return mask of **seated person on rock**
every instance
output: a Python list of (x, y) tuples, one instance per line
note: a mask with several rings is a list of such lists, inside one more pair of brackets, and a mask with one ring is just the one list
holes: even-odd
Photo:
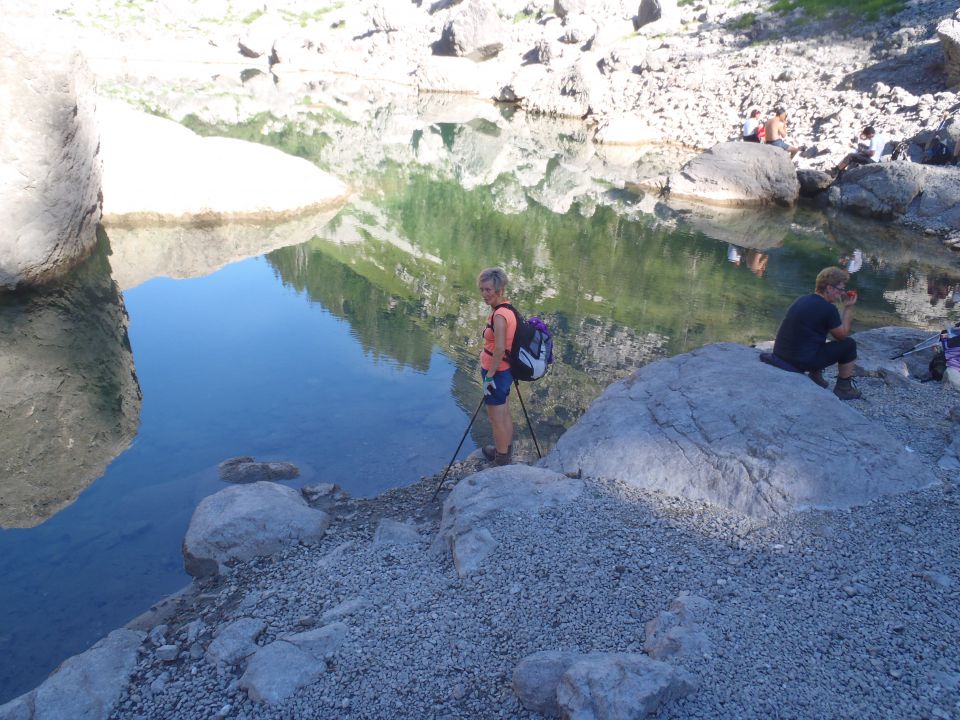
[[(834, 363), (838, 363), (838, 376), (833, 392), (841, 399), (856, 399), (862, 395), (851, 380), (857, 356), (855, 341), (850, 336), (853, 307), (857, 301), (856, 295), (846, 293), (846, 284), (850, 275), (839, 267), (827, 267), (817, 275), (814, 293), (802, 296), (794, 301), (789, 308), (776, 336), (773, 354), (800, 370), (806, 372), (813, 381), (822, 387), (828, 387), (828, 382), (823, 378), (822, 370)], [(835, 305), (842, 301), (842, 316)], [(827, 335), (832, 336), (834, 342), (827, 342)]]
[(832, 175), (838, 176), (848, 168), (871, 163), (879, 161), (886, 142), (884, 137), (876, 133), (873, 126), (865, 126), (862, 131), (859, 138), (856, 151), (847, 155), (831, 172)]
[(781, 107), (774, 109), (774, 115), (766, 122), (765, 127), (766, 143), (775, 145), (788, 152), (792, 159), (801, 148), (790, 145), (787, 139), (787, 112)]
[(750, 142), (761, 143), (764, 141), (765, 129), (760, 119), (760, 111), (757, 109), (753, 109), (745, 120), (742, 127), (742, 140)]

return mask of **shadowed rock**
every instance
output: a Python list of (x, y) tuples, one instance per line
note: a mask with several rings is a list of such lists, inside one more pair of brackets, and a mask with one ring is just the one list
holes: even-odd
[(733, 344), (714, 344), (646, 366), (606, 390), (544, 460), (544, 466), (560, 472), (619, 479), (627, 484), (711, 503), (754, 517), (766, 518), (808, 508), (843, 508), (865, 503), (883, 494), (902, 492), (930, 484), (934, 479), (926, 467), (885, 430), (802, 375), (785, 372), (759, 362), (757, 350)]
[(249, 483), (253, 482), (291, 479), (299, 476), (299, 469), (289, 462), (259, 461), (250, 456), (240, 456), (221, 462), (218, 466), (218, 471), (221, 479), (227, 482), (236, 483)]

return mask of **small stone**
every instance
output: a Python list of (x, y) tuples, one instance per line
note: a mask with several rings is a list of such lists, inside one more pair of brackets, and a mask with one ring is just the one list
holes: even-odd
[(158, 647), (156, 653), (159, 659), (164, 662), (173, 662), (179, 657), (179, 649), (177, 645), (168, 644)]

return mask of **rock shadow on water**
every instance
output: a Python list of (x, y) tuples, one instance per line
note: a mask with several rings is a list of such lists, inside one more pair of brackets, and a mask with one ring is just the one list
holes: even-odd
[(0, 295), (0, 509), (0, 528), (34, 527), (76, 500), (81, 491), (102, 475), (110, 461), (126, 449), (138, 430), (142, 398), (128, 335), (128, 317), (120, 291), (111, 277), (106, 239), (101, 233), (96, 252), (58, 284), (39, 289)]

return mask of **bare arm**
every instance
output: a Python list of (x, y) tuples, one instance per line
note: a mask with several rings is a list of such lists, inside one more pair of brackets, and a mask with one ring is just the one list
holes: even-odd
[(843, 303), (843, 307), (841, 315), (841, 325), (829, 331), (831, 335), (837, 341), (846, 339), (850, 334), (853, 311), (851, 307), (857, 303), (857, 297), (844, 296)]
[(494, 335), (494, 347), (492, 355), (493, 359), (490, 375), (495, 374), (501, 362), (504, 358), (507, 328), (507, 323), (503, 316), (495, 314), (493, 319)]

